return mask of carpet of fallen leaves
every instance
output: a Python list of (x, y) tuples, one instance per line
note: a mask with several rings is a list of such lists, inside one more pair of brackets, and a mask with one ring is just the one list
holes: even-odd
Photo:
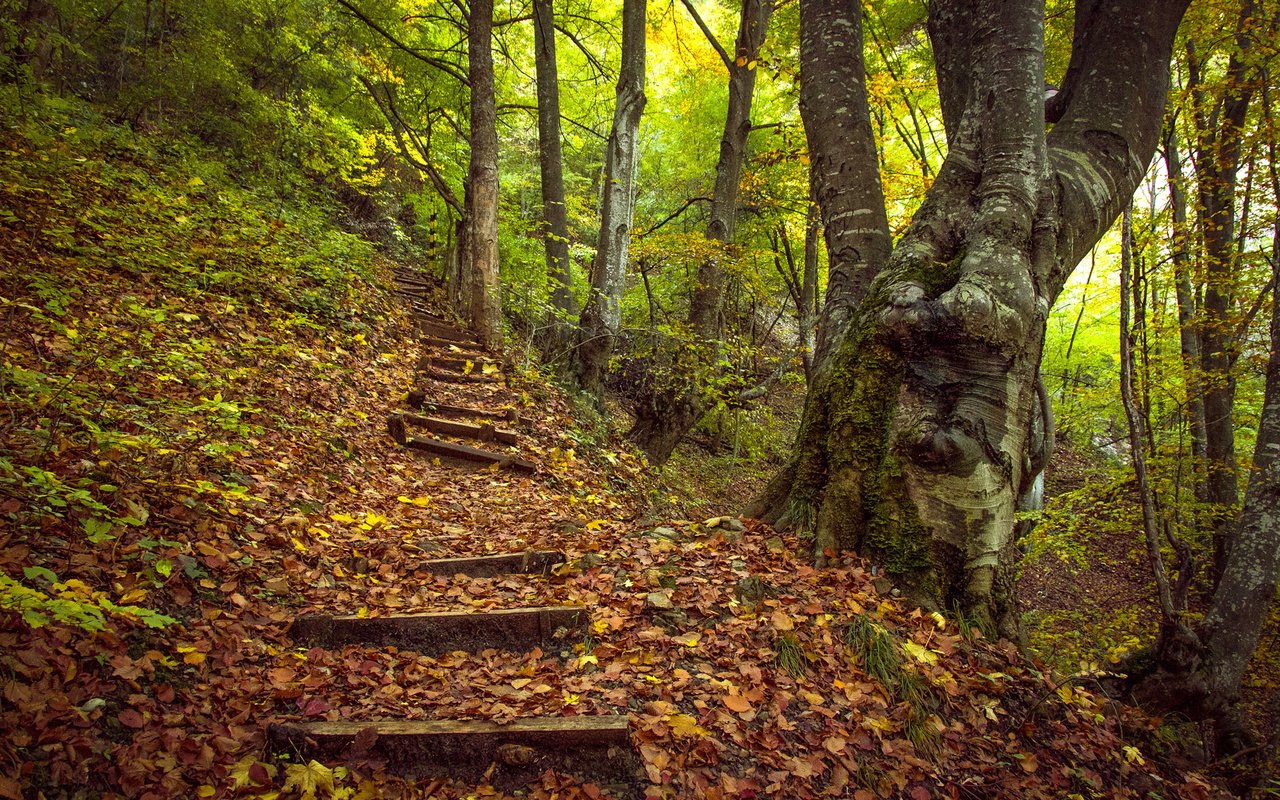
[[(566, 400), (539, 377), (508, 366), (506, 384), (461, 386), (419, 382), (409, 314), (392, 294), (391, 265), (350, 248), (351, 272), (321, 280), (305, 270), (310, 239), (226, 186), (190, 177), (189, 169), (62, 133), (36, 144), (11, 132), (0, 154), (0, 259), (4, 322), (0, 481), (0, 669), (0, 797), (501, 797), (496, 788), (397, 775), (378, 762), (302, 763), (267, 749), (267, 725), (294, 720), (434, 719), (627, 714), (640, 766), (626, 787), (604, 787), (553, 772), (513, 794), (520, 797), (913, 798), (1205, 797), (1207, 786), (1146, 759), (1139, 743), (1151, 723), (1103, 702), (1076, 682), (1057, 683), (1014, 650), (877, 592), (870, 566), (853, 559), (819, 572), (795, 556), (799, 543), (750, 521), (723, 518), (639, 524), (652, 478), (641, 460), (619, 443), (577, 427)], [(288, 626), (298, 615), (504, 608), (577, 602), (590, 608), (589, 632), (554, 651), (457, 653), (433, 658), (391, 648), (304, 649), (289, 640)], [(538, 464), (535, 476), (447, 465), (393, 444), (382, 423), (415, 385), (440, 402), (520, 410), (518, 454)], [(436, 577), (418, 567), (424, 558), (560, 548), (570, 560), (550, 576)], [(848, 632), (859, 624), (890, 643), (887, 668), (873, 669)], [(318, 310), (292, 301), (317, 285), (340, 299), (338, 307)], [(270, 252), (243, 227), (256, 219), (290, 243)], [(229, 262), (241, 277), (218, 284), (209, 271)]]

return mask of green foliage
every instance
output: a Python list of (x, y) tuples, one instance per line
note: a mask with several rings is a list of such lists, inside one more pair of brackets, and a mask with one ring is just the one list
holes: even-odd
[(774, 642), (775, 662), (794, 678), (800, 678), (806, 671), (806, 656), (802, 645), (793, 633), (788, 632), (778, 637)]
[(41, 568), (26, 569), (27, 577), (42, 579), (50, 584), (50, 594), (29, 587), (4, 574), (0, 574), (0, 609), (19, 613), (24, 622), (35, 629), (53, 623), (66, 625), (90, 632), (103, 631), (107, 625), (107, 615), (141, 623), (149, 628), (163, 628), (177, 623), (176, 619), (152, 610), (132, 605), (119, 605), (111, 601), (101, 592), (91, 592), (82, 581), (73, 580), (61, 584), (50, 571)]

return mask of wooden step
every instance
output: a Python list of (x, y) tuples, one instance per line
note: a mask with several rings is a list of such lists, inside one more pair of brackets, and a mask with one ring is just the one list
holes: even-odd
[(584, 777), (602, 777), (632, 784), (637, 761), (631, 748), (628, 717), (620, 715), (601, 716), (545, 717), (518, 718), (505, 724), (483, 720), (387, 720), (283, 723), (268, 726), (268, 739), (277, 751), (332, 760), (378, 756), (394, 765), (474, 783), (494, 778), (528, 782), (549, 768)]
[(457, 357), (438, 356), (433, 354), (428, 354), (421, 357), (418, 363), (418, 370), (428, 370), (437, 367), (462, 373), (467, 369), (466, 363), (470, 360), (472, 364), (471, 371), (483, 374), (485, 364), (492, 364), (500, 369), (501, 365), (491, 360), (461, 358)]
[(465, 416), (506, 421), (512, 424), (517, 424), (520, 420), (519, 412), (513, 408), (497, 411), (430, 402), (426, 398), (425, 392), (416, 390), (408, 393), (408, 406), (415, 408), (437, 415), (458, 416)]
[[(531, 473), (536, 472), (536, 464), (516, 456), (483, 450), (465, 445), (452, 443), (427, 437), (406, 437), (402, 445), (435, 455), (484, 464), (496, 463), (505, 468)], [(394, 430), (390, 430), (392, 424), (389, 418), (389, 431), (394, 439), (400, 442)]]
[(433, 369), (422, 371), (418, 373), (427, 379), (449, 383), (499, 383), (504, 381), (505, 376), (501, 374), (484, 374), (478, 371), (467, 374), (442, 371)]
[(392, 646), (429, 655), (438, 655), (459, 650), (478, 652), (492, 648), (519, 653), (553, 643), (558, 632), (578, 636), (588, 616), (583, 606), (547, 606), (507, 610), (426, 613), (375, 617), (312, 615), (297, 618), (290, 628), (290, 635), (296, 641), (329, 648), (351, 645), (378, 647)]
[(388, 420), (388, 430), (396, 441), (402, 445), (408, 443), (397, 437), (396, 430), (403, 430), (406, 424), (427, 428), (430, 432), (475, 439), (484, 442), (495, 441), (508, 445), (516, 445), (518, 435), (513, 431), (497, 428), (491, 423), (478, 425), (401, 412), (391, 415), (400, 417), (399, 423)]
[(473, 353), (480, 357), (490, 352), (477, 342), (468, 342), (444, 339), (432, 336), (422, 336), (419, 341), (425, 346), (440, 348), (451, 352), (455, 352), (454, 348), (463, 353)]
[(490, 577), (507, 574), (547, 574), (555, 566), (566, 561), (564, 554), (556, 551), (526, 551), (528, 552), (466, 557), (460, 557), (426, 560), (419, 565), (423, 570), (439, 575), (466, 575), (472, 577)]
[(447, 323), (441, 322), (418, 314), (414, 319), (420, 332), (435, 338), (457, 343), (471, 343), (478, 344), (478, 340), (472, 332), (461, 329)]

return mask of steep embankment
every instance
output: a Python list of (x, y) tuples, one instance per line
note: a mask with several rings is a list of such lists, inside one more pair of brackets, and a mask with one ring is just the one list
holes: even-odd
[[(1205, 793), (1193, 780), (1156, 769), (1079, 683), (1057, 686), (1011, 650), (878, 593), (870, 567), (854, 562), (819, 573), (793, 557), (796, 541), (736, 520), (678, 521), (646, 530), (636, 524), (648, 474), (630, 453), (575, 428), (564, 399), (533, 375), (467, 386), (465, 401), (519, 410), (519, 453), (537, 466), (535, 475), (448, 466), (391, 442), (383, 422), (415, 384), (447, 403), (455, 390), (414, 378), (418, 347), (391, 287), (390, 268), (359, 241), (326, 226), (320, 212), (238, 187), (219, 164), (190, 145), (143, 138), (95, 119), (44, 115), (0, 138), (0, 300), (4, 331), (0, 471), (0, 666), (7, 676), (0, 707), (0, 796), (504, 797), (492, 786), (403, 778), (367, 754), (347, 765), (308, 763), (269, 752), (268, 724), (302, 720), (441, 719), (626, 714), (638, 767), (606, 787), (547, 772), (522, 797), (569, 797), (640, 794), (656, 797), (1197, 797)], [(590, 609), (586, 634), (562, 640), (555, 651), (453, 653), (433, 658), (393, 647), (298, 647), (287, 625), (309, 610), (377, 617), (394, 612), (504, 608), (579, 602)], [(425, 558), (548, 548), (563, 549), (570, 561), (550, 576), (437, 577), (419, 568)]]

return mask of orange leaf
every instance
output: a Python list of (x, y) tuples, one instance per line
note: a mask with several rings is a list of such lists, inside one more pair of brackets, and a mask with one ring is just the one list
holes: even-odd
[(723, 702), (731, 711), (738, 713), (744, 713), (752, 709), (752, 705), (750, 701), (740, 695), (735, 690), (721, 698)]
[(785, 611), (777, 610), (771, 616), (771, 622), (776, 631), (789, 631), (794, 629), (794, 624), (792, 618)]

